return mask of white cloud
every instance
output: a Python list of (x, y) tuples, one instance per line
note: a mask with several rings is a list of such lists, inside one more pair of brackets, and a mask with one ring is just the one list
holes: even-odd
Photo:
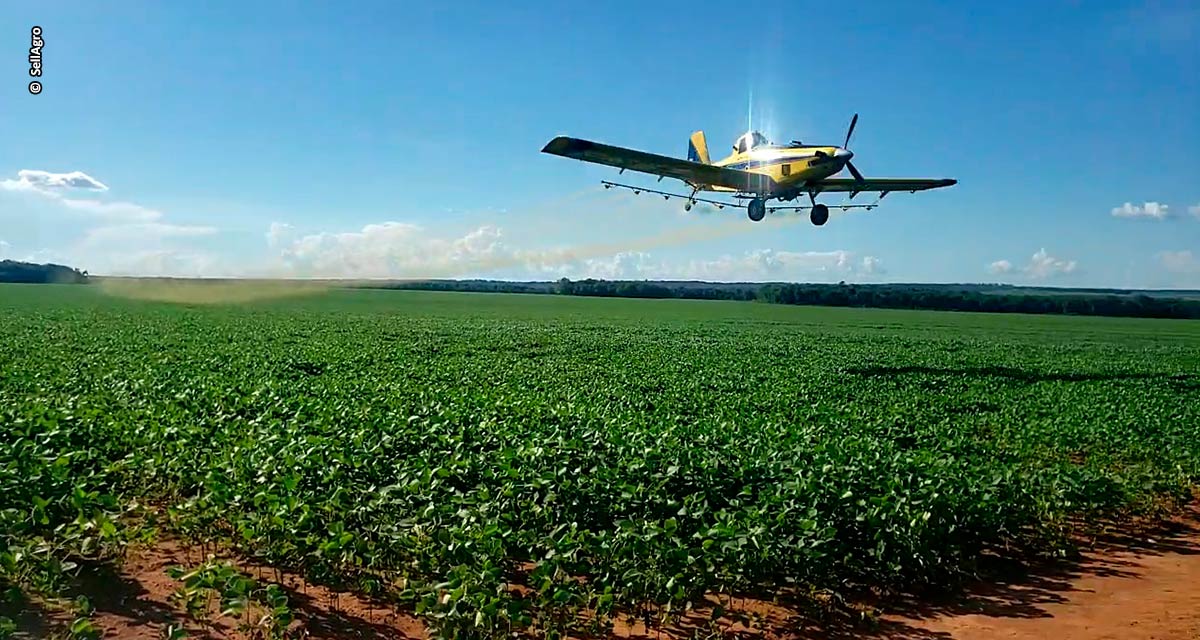
[(589, 259), (580, 264), (542, 265), (548, 268), (548, 275), (582, 278), (593, 278), (613, 280), (628, 279), (649, 279), (657, 277), (662, 265), (654, 263), (650, 254), (643, 252), (621, 252), (609, 258), (601, 259)]
[(11, 246), (7, 241), (0, 240), (0, 258), (4, 258), (8, 257)]
[(0, 188), (10, 191), (31, 193), (60, 203), (70, 209), (83, 212), (103, 221), (110, 222), (148, 222), (161, 219), (164, 215), (159, 211), (128, 202), (109, 202), (93, 199), (72, 198), (65, 195), (64, 191), (75, 189), (103, 192), (108, 190), (108, 186), (83, 172), (55, 173), (37, 170), (19, 170), (17, 180), (0, 180)]
[(1114, 217), (1131, 218), (1148, 218), (1158, 220), (1163, 220), (1170, 217), (1167, 205), (1156, 202), (1146, 202), (1142, 205), (1135, 205), (1127, 201), (1124, 205), (1112, 209), (1111, 213)]
[(276, 251), (286, 273), (307, 277), (356, 278), (486, 277), (643, 279), (770, 280), (820, 279), (837, 280), (849, 277), (868, 277), (883, 272), (880, 260), (874, 256), (859, 256), (849, 251), (795, 252), (762, 249), (737, 256), (727, 255), (708, 260), (664, 261), (642, 251), (610, 251), (603, 246), (535, 249), (514, 248), (505, 243), (501, 229), (487, 224), (457, 237), (436, 237), (420, 226), (396, 221), (368, 225), (358, 232), (323, 233), (292, 237), (292, 226), (274, 222), (265, 235), (269, 247)]
[(1200, 204), (1188, 207), (1189, 214), (1196, 218), (1200, 221)]
[(845, 250), (822, 252), (795, 252), (761, 249), (744, 252), (741, 256), (725, 255), (710, 259), (695, 259), (684, 261), (655, 260), (651, 253), (634, 251), (621, 252), (609, 257), (582, 260), (568, 259), (555, 260), (554, 252), (544, 252), (540, 264), (525, 263), (543, 277), (594, 278), (616, 280), (656, 279), (660, 280), (753, 281), (835, 281), (847, 278), (867, 278), (885, 272), (876, 256), (861, 256)]
[(863, 272), (869, 274), (878, 272), (881, 273), (885, 270), (882, 268), (880, 259), (874, 256), (864, 256), (861, 262)]
[(882, 271), (879, 259), (874, 256), (859, 257), (852, 252), (841, 250), (822, 252), (811, 251), (805, 252), (776, 251), (768, 249), (748, 251), (740, 257), (726, 255), (714, 260), (692, 261), (682, 267), (667, 267), (667, 271), (678, 273), (682, 277), (716, 280), (763, 280), (840, 279), (847, 276), (869, 276)]
[(57, 250), (46, 248), (42, 248), (31, 253), (20, 259), (21, 261), (42, 264), (46, 263), (65, 264), (71, 264), (70, 258)]
[(1054, 276), (1073, 273), (1077, 267), (1077, 262), (1073, 260), (1069, 261), (1063, 260), (1049, 256), (1044, 247), (1032, 256), (1030, 264), (1026, 266), (1024, 270), (1027, 275), (1034, 279), (1044, 279)]
[(126, 273), (140, 272), (145, 275), (198, 275), (196, 269), (208, 269), (211, 265), (171, 242), (216, 234), (219, 230), (211, 226), (178, 224), (167, 221), (161, 211), (130, 202), (70, 197), (72, 191), (106, 192), (110, 187), (83, 172), (56, 173), (27, 169), (18, 171), (16, 180), (0, 180), (0, 188), (6, 191), (32, 194), (59, 204), (63, 209), (88, 214), (82, 226), (82, 239), (72, 246), (58, 248), (53, 251), (61, 261), (79, 265), (93, 272)]
[(1178, 274), (1191, 274), (1200, 273), (1200, 260), (1189, 250), (1181, 250), (1179, 251), (1163, 251), (1158, 253), (1157, 257), (1161, 265), (1168, 271)]
[(274, 249), (281, 247), (293, 238), (295, 233), (295, 228), (289, 224), (277, 222), (272, 222), (266, 234), (267, 242), (269, 248)]
[(219, 260), (215, 257), (207, 253), (170, 249), (154, 249), (121, 254), (109, 254), (95, 261), (89, 271), (115, 276), (170, 277), (218, 277), (231, 274), (223, 273)]
[(96, 191), (107, 191), (109, 187), (94, 178), (80, 171), (76, 171), (65, 173), (54, 173), (45, 171), (24, 169), (18, 171), (18, 178), (14, 180), (9, 179), (0, 181), (0, 188), (13, 191), (44, 191), (66, 189), (80, 189)]
[(156, 222), (113, 225), (95, 228), (91, 230), (85, 235), (84, 244), (112, 243), (138, 243), (169, 238), (206, 236), (215, 234), (219, 231), (212, 226), (179, 225)]
[[(1019, 272), (1029, 279), (1042, 280), (1063, 275), (1071, 274), (1077, 271), (1078, 265), (1077, 261), (1060, 259), (1049, 255), (1043, 247), (1031, 257), (1029, 263), (1019, 268)], [(1012, 273), (1018, 269), (1008, 260), (997, 260), (989, 265), (989, 271), (994, 274), (1003, 274)]]
[(149, 222), (157, 220), (164, 216), (161, 212), (143, 207), (132, 203), (122, 202), (102, 202), (97, 200), (85, 199), (59, 198), (60, 202), (65, 206), (72, 209), (86, 212), (106, 221), (117, 222)]
[[(451, 277), (519, 264), (515, 253), (504, 248), (500, 241), (500, 230), (491, 226), (483, 226), (459, 238), (442, 238), (431, 236), (420, 226), (408, 223), (387, 222), (365, 226), (360, 232), (326, 233), (307, 235), (277, 246), (279, 254), (286, 264), (300, 275), (319, 277), (381, 278), (398, 277)], [(283, 242), (285, 233), (291, 231), (290, 227), (276, 223), (267, 234), (268, 241)]]

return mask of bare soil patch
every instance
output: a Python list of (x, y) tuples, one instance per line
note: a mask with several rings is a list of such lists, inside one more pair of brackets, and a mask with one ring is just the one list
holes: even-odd
[[(738, 612), (711, 622), (709, 606), (693, 611), (671, 630), (647, 629), (643, 624), (618, 623), (612, 637), (652, 640), (714, 637), (783, 640), (874, 638), (894, 640), (990, 640), (995, 639), (1090, 640), (1113, 639), (1200, 640), (1200, 506), (1193, 506), (1182, 516), (1155, 527), (1124, 526), (1094, 535), (1079, 557), (1068, 560), (1032, 563), (1003, 560), (992, 578), (975, 582), (953, 596), (911, 594), (835, 607), (822, 616), (783, 604), (745, 599), (709, 598), (710, 606), (721, 603)], [(96, 608), (92, 620), (110, 638), (159, 639), (168, 625), (184, 626), (192, 638), (232, 640), (252, 637), (234, 620), (212, 611), (205, 624), (188, 616), (170, 597), (180, 584), (166, 574), (169, 566), (193, 567), (202, 560), (199, 553), (169, 539), (147, 548), (134, 549), (118, 569), (95, 568), (79, 586)], [(275, 582), (284, 589), (296, 618), (290, 628), (296, 637), (319, 639), (422, 639), (430, 637), (421, 621), (410, 613), (348, 593), (337, 593), (296, 576), (237, 560), (237, 567), (264, 583)], [(54, 626), (68, 620), (49, 608), (21, 612), (19, 638), (44, 638)]]
[[(177, 541), (168, 539), (149, 547), (132, 549), (124, 563), (115, 571), (101, 569), (88, 573), (78, 589), (91, 600), (95, 610), (91, 621), (104, 632), (104, 637), (134, 640), (161, 640), (167, 627), (173, 625), (185, 628), (189, 637), (210, 640), (243, 640), (254, 636), (241, 628), (239, 619), (223, 616), (215, 605), (203, 621), (194, 619), (170, 597), (181, 585), (166, 573), (173, 565), (191, 569), (204, 559), (197, 550), (190, 550)], [(280, 584), (296, 619), (289, 628), (289, 637), (334, 640), (348, 639), (377, 640), (391, 639), (420, 640), (428, 638), (423, 623), (414, 616), (348, 593), (337, 593), (322, 586), (312, 585), (300, 577), (231, 558), (226, 558), (259, 582)], [(17, 637), (44, 638), (50, 629), (69, 621), (68, 617), (49, 608), (27, 612), (17, 623), (22, 627)]]

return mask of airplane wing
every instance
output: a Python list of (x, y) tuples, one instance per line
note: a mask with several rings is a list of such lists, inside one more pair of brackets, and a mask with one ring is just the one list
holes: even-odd
[(806, 185), (805, 189), (812, 188), (824, 192), (872, 192), (917, 191), (952, 186), (958, 182), (954, 179), (888, 178), (866, 178), (861, 182), (853, 178), (828, 178)]
[(679, 179), (694, 185), (720, 186), (745, 192), (759, 193), (774, 191), (775, 181), (767, 175), (732, 169), (675, 158), (559, 135), (551, 141), (541, 150), (546, 153), (589, 162), (607, 165), (655, 175)]

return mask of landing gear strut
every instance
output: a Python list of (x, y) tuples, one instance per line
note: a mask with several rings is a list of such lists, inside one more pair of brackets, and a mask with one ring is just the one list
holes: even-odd
[(751, 221), (758, 222), (764, 218), (766, 214), (765, 201), (761, 198), (755, 198), (750, 201), (747, 208), (748, 216)]
[(814, 204), (810, 213), (810, 221), (816, 226), (821, 226), (827, 222), (829, 217), (829, 211), (827, 205), (821, 204)]

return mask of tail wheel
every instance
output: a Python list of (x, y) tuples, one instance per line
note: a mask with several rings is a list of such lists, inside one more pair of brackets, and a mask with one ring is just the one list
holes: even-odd
[(755, 198), (749, 202), (747, 210), (750, 220), (756, 222), (760, 221), (765, 217), (766, 213), (765, 201), (760, 198)]
[(827, 205), (821, 204), (816, 204), (811, 208), (810, 219), (813, 224), (817, 226), (821, 226), (827, 222), (829, 217), (829, 211)]

